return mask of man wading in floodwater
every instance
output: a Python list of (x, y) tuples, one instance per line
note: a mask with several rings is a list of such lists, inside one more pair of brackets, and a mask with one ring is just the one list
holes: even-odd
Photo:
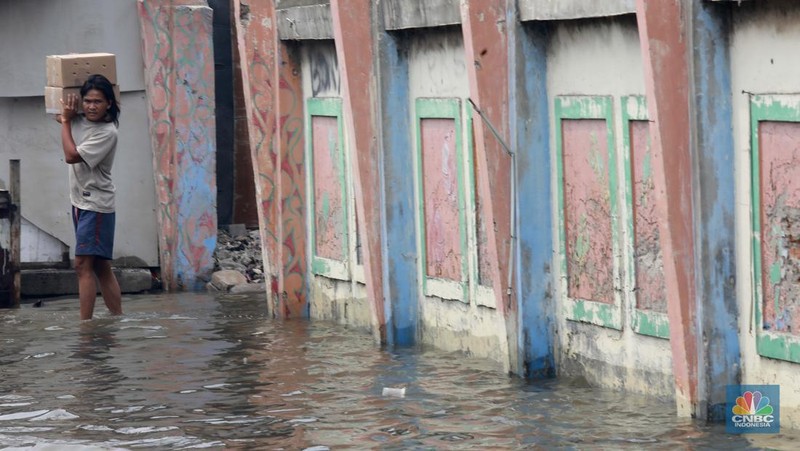
[[(83, 321), (92, 318), (97, 293), (96, 276), (105, 304), (113, 316), (122, 314), (120, 287), (111, 267), (115, 229), (114, 188), (111, 178), (111, 170), (117, 146), (117, 132), (120, 110), (116, 100), (112, 84), (103, 75), (91, 75), (80, 89), (80, 99), (73, 94), (62, 100), (62, 112), (56, 119), (61, 125), (61, 134), (64, 157), (69, 167), (70, 198), (72, 206), (72, 216), (76, 234), (75, 265), (79, 286), (80, 316)], [(83, 114), (78, 114), (78, 101), (82, 102)]]

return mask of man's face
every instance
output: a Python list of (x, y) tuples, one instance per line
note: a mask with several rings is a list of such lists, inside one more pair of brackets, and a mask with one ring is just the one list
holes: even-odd
[(110, 103), (102, 92), (96, 89), (90, 89), (83, 98), (83, 110), (87, 119), (94, 122), (99, 122), (105, 120), (107, 110), (110, 106)]

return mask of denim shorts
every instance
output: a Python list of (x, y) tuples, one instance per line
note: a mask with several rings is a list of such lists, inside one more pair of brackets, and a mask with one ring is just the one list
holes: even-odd
[(104, 259), (111, 260), (113, 255), (115, 220), (115, 213), (101, 213), (87, 210), (83, 210), (73, 206), (72, 209), (72, 214), (76, 237), (75, 256), (95, 256)]

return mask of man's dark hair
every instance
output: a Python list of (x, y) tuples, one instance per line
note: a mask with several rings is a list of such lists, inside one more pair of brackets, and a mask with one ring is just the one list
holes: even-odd
[(80, 94), (82, 99), (90, 90), (94, 89), (102, 92), (110, 104), (107, 113), (113, 123), (117, 126), (119, 126), (119, 122), (120, 108), (116, 98), (113, 85), (105, 76), (99, 74), (89, 75), (87, 80), (80, 89)]

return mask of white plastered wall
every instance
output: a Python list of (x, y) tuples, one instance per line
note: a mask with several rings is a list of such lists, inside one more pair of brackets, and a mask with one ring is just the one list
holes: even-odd
[[(554, 107), (556, 96), (573, 95), (596, 96), (611, 96), (613, 100), (613, 120), (618, 180), (617, 192), (612, 193), (618, 200), (622, 238), (626, 244), (632, 232), (628, 227), (629, 213), (624, 206), (623, 184), (624, 147), (621, 102), (623, 96), (645, 94), (644, 76), (637, 28), (634, 16), (563, 22), (553, 22), (548, 50), (547, 86), (551, 116), (551, 167), (556, 168), (557, 149)], [(566, 292), (566, 276), (563, 272), (558, 250), (559, 220), (553, 220), (555, 241), (554, 266), (557, 337), (557, 357), (560, 374), (570, 376), (584, 376), (591, 384), (665, 397), (674, 397), (671, 352), (668, 340), (638, 334), (632, 329), (633, 289), (621, 266), (629, 259), (630, 248), (623, 246), (620, 255), (615, 256), (615, 267), (623, 276), (619, 283), (623, 290), (616, 297), (622, 304), (622, 331), (567, 319), (565, 306)], [(558, 179), (554, 171), (552, 186), (553, 219), (559, 218)]]
[[(419, 313), (421, 342), (448, 351), (460, 351), (476, 357), (489, 358), (505, 368), (509, 367), (508, 345), (505, 320), (500, 312), (493, 307), (493, 296), (482, 296), (478, 293), (475, 280), (470, 278), (469, 300), (448, 300), (424, 295), (420, 286), (421, 295)], [(467, 117), (469, 92), (462, 33), (458, 27), (443, 28), (422, 30), (410, 36), (406, 42), (409, 46), (409, 105), (411, 142), (416, 146), (416, 131), (415, 102), (417, 98), (455, 98), (460, 100), (461, 108), (464, 150), (467, 150)], [(469, 252), (467, 256), (470, 275), (475, 273), (475, 206), (467, 208), (468, 247)], [(466, 183), (466, 198), (469, 199), (474, 184)], [(481, 118), (475, 112), (472, 119), (476, 125)], [(418, 266), (418, 279), (423, 280), (422, 268)], [(418, 253), (424, 252), (423, 244), (418, 242)], [(466, 158), (464, 158), (464, 174), (468, 171)], [(408, 150), (415, 153), (415, 168), (418, 164), (415, 149)], [(416, 170), (413, 177), (418, 178), (421, 174)], [(417, 215), (422, 213), (418, 205)], [(415, 187), (420, 186), (418, 179)]]
[(781, 427), (800, 428), (800, 385), (798, 379), (800, 364), (763, 357), (758, 354), (756, 344), (756, 326), (753, 314), (755, 308), (752, 279), (751, 162), (750, 94), (789, 94), (800, 101), (800, 5), (783, 2), (754, 2), (734, 8), (731, 41), (731, 71), (734, 144), (735, 149), (736, 193), (737, 298), (739, 302), (739, 330), (743, 369), (742, 384), (780, 384)]
[[(332, 321), (366, 330), (372, 329), (372, 316), (366, 290), (363, 265), (357, 265), (355, 246), (356, 240), (355, 199), (353, 189), (352, 150), (346, 145), (346, 136), (342, 136), (345, 142), (345, 163), (349, 170), (347, 174), (348, 194), (349, 268), (348, 280), (341, 280), (314, 274), (309, 263), (309, 294), (310, 314), (311, 318)], [(341, 98), (341, 79), (334, 40), (322, 40), (320, 41), (303, 41), (300, 48), (304, 110), (309, 98)], [(307, 227), (308, 252), (307, 261), (312, 262), (311, 243), (315, 238)], [(306, 196), (314, 196), (313, 186), (309, 182), (306, 186)]]

